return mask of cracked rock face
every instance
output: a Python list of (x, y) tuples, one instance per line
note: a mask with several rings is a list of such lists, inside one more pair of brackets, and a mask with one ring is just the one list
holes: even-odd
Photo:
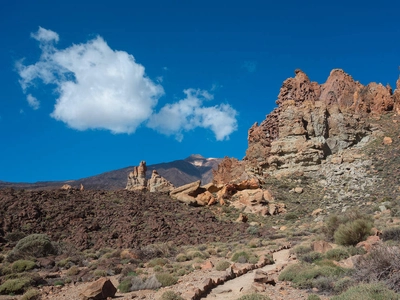
[(256, 122), (248, 131), (248, 147), (244, 160), (247, 165), (257, 172), (280, 174), (286, 174), (319, 170), (318, 166), (330, 155), (334, 154), (357, 144), (365, 137), (371, 134), (370, 126), (367, 121), (368, 115), (378, 115), (397, 108), (400, 98), (398, 88), (392, 95), (392, 89), (381, 84), (373, 83), (364, 86), (340, 69), (334, 69), (326, 81), (322, 86), (315, 82), (311, 82), (305, 73), (300, 70), (295, 70), (295, 77), (285, 80), (281, 88), (276, 102), (278, 107), (272, 111), (259, 126)]

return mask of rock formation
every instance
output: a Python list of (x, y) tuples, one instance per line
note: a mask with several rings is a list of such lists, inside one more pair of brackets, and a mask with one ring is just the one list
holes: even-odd
[(295, 77), (285, 80), (281, 88), (276, 103), (278, 107), (271, 112), (261, 124), (255, 123), (248, 131), (248, 147), (244, 161), (235, 161), (231, 159), (225, 158), (214, 175), (214, 183), (226, 183), (238, 177), (246, 177), (241, 171), (245, 171), (249, 176), (254, 175), (266, 176), (267, 174), (280, 175), (287, 175), (299, 172), (315, 171), (327, 157), (357, 144), (371, 134), (371, 127), (368, 120), (370, 116), (378, 116), (383, 113), (396, 109), (400, 111), (400, 80), (397, 81), (397, 88), (393, 94), (391, 87), (373, 83), (364, 86), (340, 69), (333, 69), (324, 85), (311, 82), (306, 74), (300, 70), (295, 70)]
[(128, 178), (126, 189), (133, 191), (139, 191), (162, 192), (168, 192), (175, 188), (172, 183), (160, 176), (156, 170), (153, 170), (151, 178), (147, 181), (146, 174), (147, 169), (145, 161), (141, 161), (138, 167), (135, 166), (133, 171), (129, 173)]
[(169, 192), (175, 188), (173, 184), (161, 176), (160, 176), (156, 170), (153, 170), (151, 178), (148, 180), (147, 187), (150, 192)]
[(139, 191), (143, 191), (147, 190), (147, 184), (146, 173), (147, 169), (145, 161), (141, 161), (138, 167), (135, 166), (133, 171), (128, 175), (128, 180), (126, 188), (128, 190), (136, 191), (135, 190)]

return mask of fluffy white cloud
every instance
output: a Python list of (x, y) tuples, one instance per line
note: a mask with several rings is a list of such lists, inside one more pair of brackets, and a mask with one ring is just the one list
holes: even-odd
[[(134, 57), (123, 51), (113, 51), (100, 36), (83, 44), (78, 44), (62, 50), (55, 48), (52, 43), (58, 40), (58, 34), (49, 30), (39, 28), (38, 32), (31, 35), (40, 42), (42, 53), (40, 60), (34, 64), (25, 66), (22, 62), (17, 63), (17, 68), (21, 78), (20, 83), (25, 92), (39, 78), (46, 84), (55, 84), (59, 95), (51, 116), (56, 119), (64, 122), (71, 127), (79, 130), (94, 129), (106, 129), (116, 133), (133, 133), (139, 125), (150, 117), (157, 102), (164, 92), (162, 86), (154, 83), (145, 75), (145, 67), (135, 62)], [(31, 95), (31, 100), (35, 99)]]
[(27, 95), (27, 100), (29, 105), (32, 109), (37, 110), (39, 108), (40, 104), (40, 103), (35, 97), (30, 94)]
[[(217, 140), (225, 140), (237, 127), (236, 112), (231, 106), (224, 104), (207, 107), (202, 102), (213, 100), (213, 95), (206, 91), (190, 89), (185, 90), (186, 98), (176, 103), (166, 105), (156, 114), (154, 110), (159, 98), (165, 93), (161, 84), (162, 77), (156, 78), (157, 83), (146, 76), (144, 67), (136, 62), (133, 56), (125, 52), (111, 49), (102, 37), (97, 37), (85, 43), (76, 44), (64, 49), (59, 49), (54, 46), (59, 40), (59, 36), (56, 32), (39, 27), (38, 31), (30, 35), (37, 40), (42, 51), (40, 58), (36, 63), (28, 65), (24, 64), (24, 60), (18, 61), (16, 65), (20, 78), (20, 83), (24, 93), (41, 82), (55, 87), (55, 91), (58, 96), (51, 117), (66, 123), (69, 127), (80, 130), (93, 129), (105, 129), (117, 133), (132, 133), (142, 124), (168, 135), (176, 135), (181, 141), (184, 132), (199, 127), (211, 129), (215, 134)], [(29, 93), (27, 99), (30, 106), (34, 109), (39, 108), (40, 102)]]
[(204, 106), (203, 102), (212, 100), (213, 96), (209, 92), (202, 90), (188, 89), (183, 91), (187, 97), (173, 104), (167, 104), (156, 114), (152, 115), (148, 123), (148, 127), (155, 129), (161, 133), (168, 135), (174, 135), (180, 141), (183, 137), (183, 132), (192, 130), (198, 127), (210, 129), (214, 132), (216, 139), (220, 141), (228, 138), (230, 134), (237, 129), (237, 122), (236, 117), (237, 113), (229, 104), (224, 104), (208, 107)]

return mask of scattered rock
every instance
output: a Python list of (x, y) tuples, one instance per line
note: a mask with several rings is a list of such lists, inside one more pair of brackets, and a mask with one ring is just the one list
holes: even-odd
[(319, 209), (315, 209), (311, 214), (311, 216), (316, 216), (322, 213), (323, 211), (323, 209), (321, 208), (317, 208)]
[(154, 170), (153, 169), (151, 178), (148, 180), (147, 187), (148, 191), (153, 192), (169, 192), (175, 188), (173, 184), (164, 178), (165, 177), (160, 176), (156, 170)]
[(98, 300), (107, 299), (108, 297), (112, 297), (111, 298), (115, 296), (117, 290), (112, 283), (108, 278), (103, 277), (90, 284), (80, 295), (81, 299), (84, 300)]
[(294, 190), (294, 192), (299, 194), (303, 193), (303, 188), (299, 187), (296, 187)]
[(64, 190), (71, 190), (72, 188), (72, 186), (68, 184), (65, 184), (59, 189)]
[(325, 241), (316, 241), (312, 243), (312, 247), (313, 251), (317, 252), (322, 253), (322, 254), (327, 252), (328, 250), (333, 249), (332, 245), (329, 243)]
[(388, 137), (384, 137), (383, 142), (383, 144), (387, 145), (391, 145), (393, 141), (392, 142), (392, 138)]

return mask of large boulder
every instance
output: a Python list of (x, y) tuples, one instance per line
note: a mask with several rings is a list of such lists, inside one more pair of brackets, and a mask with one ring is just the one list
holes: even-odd
[(115, 296), (117, 290), (110, 280), (108, 278), (102, 277), (96, 281), (91, 284), (82, 291), (80, 295), (81, 300), (99, 300), (106, 299), (111, 296), (111, 298)]
[(175, 188), (173, 184), (161, 176), (160, 176), (156, 170), (153, 170), (151, 178), (148, 181), (147, 185), (147, 189), (151, 192), (169, 192)]

